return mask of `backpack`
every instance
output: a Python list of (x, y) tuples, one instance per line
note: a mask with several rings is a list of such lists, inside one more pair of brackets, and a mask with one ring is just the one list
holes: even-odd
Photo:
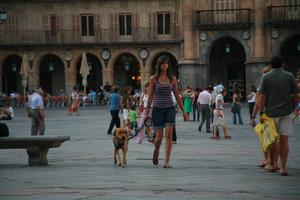
[(9, 131), (8, 127), (5, 123), (1, 123), (0, 121), (0, 137), (8, 137), (9, 135)]

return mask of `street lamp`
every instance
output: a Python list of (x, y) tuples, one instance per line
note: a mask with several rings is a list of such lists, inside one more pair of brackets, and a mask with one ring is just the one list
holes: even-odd
[(31, 69), (32, 67), (35, 56), (34, 53), (32, 49), (28, 49), (28, 59), (30, 67)]
[(90, 72), (92, 69), (92, 63), (90, 62), (88, 62), (88, 68)]
[(49, 62), (48, 67), (49, 67), (49, 71), (52, 72), (54, 70), (54, 66), (52, 62)]
[(64, 59), (65, 59), (67, 63), (67, 67), (69, 68), (70, 67), (70, 63), (72, 59), (73, 58), (72, 53), (70, 49), (67, 49), (65, 55)]
[(16, 62), (13, 62), (12, 65), (12, 71), (15, 72), (17, 71), (17, 66)]
[(128, 71), (129, 71), (130, 67), (130, 65), (128, 61), (125, 61), (124, 66), (125, 70)]
[(226, 44), (225, 47), (225, 51), (226, 53), (230, 53), (231, 49), (230, 48), (230, 44)]

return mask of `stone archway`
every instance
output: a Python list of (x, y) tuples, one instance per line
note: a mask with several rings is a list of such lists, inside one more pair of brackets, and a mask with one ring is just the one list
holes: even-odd
[(21, 92), (22, 90), (22, 85), (20, 71), (21, 67), (22, 59), (20, 56), (16, 55), (9, 55), (5, 60), (2, 67), (2, 92), (3, 92), (9, 95), (10, 93), (15, 92)]
[[(86, 91), (92, 90), (94, 91), (98, 90), (103, 83), (102, 82), (103, 77), (102, 76), (102, 65), (98, 57), (97, 58), (94, 54), (88, 53), (86, 55), (89, 68), (89, 74), (87, 77), (87, 84)], [(81, 74), (80, 73), (81, 62), (82, 56), (81, 56), (77, 63), (76, 68), (76, 84), (78, 89), (83, 91), (82, 78)]]
[(300, 69), (300, 58), (299, 60), (300, 54), (300, 35), (298, 34), (299, 35), (294, 35), (287, 38), (283, 43), (280, 50), (280, 55), (284, 57), (285, 63), (285, 70), (286, 70), (296, 75), (296, 74)]
[(221, 83), (228, 88), (228, 97), (231, 97), (234, 89), (239, 89), (244, 97), (246, 96), (246, 66), (245, 68), (246, 55), (245, 51), (243, 47), (239, 41), (233, 38), (229, 37), (223, 37), (215, 41), (211, 49), (209, 56), (209, 80), (210, 84)]
[(65, 70), (64, 62), (57, 55), (51, 54), (46, 54), (41, 60), (41, 62), (39, 66), (39, 81), (40, 85), (44, 90), (45, 92), (55, 96), (56, 95), (58, 95), (61, 89), (65, 91)]
[(141, 76), (140, 72), (141, 66), (138, 60), (134, 55), (127, 53), (122, 53), (124, 54), (119, 55), (116, 60), (114, 64), (114, 84), (118, 85), (122, 88), (129, 86), (132, 88), (132, 93), (136, 90), (140, 90), (141, 88)]

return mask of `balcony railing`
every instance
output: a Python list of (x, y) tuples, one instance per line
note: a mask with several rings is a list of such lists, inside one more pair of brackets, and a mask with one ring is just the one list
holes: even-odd
[(181, 35), (179, 27), (173, 27), (170, 34), (162, 34), (164, 35), (157, 34), (156, 30), (149, 28), (137, 28), (135, 32), (134, 30), (132, 35), (119, 35), (118, 30), (106, 29), (102, 29), (99, 31), (95, 32), (94, 36), (81, 36), (81, 33), (77, 33), (71, 30), (63, 30), (57, 33), (55, 37), (51, 36), (51, 32), (43, 30), (35, 30), (13, 31), (0, 31), (0, 45), (23, 45), (27, 44), (36, 45), (51, 44), (55, 45), (70, 44), (83, 44), (88, 43), (93, 44), (93, 43), (97, 44), (101, 43), (105, 44), (134, 43), (175, 43), (181, 41)]
[(250, 28), (251, 24), (251, 10), (249, 9), (226, 9), (222, 10), (200, 10), (196, 11), (195, 16), (195, 26), (203, 30), (210, 30), (231, 29), (245, 29)]
[(268, 7), (267, 24), (271, 25), (273, 27), (288, 27), (300, 25), (300, 5), (287, 5), (285, 6), (274, 6)]

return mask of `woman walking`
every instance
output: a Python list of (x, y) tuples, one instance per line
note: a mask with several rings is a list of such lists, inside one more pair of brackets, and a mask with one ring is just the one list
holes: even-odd
[[(139, 123), (139, 127), (143, 126), (141, 127), (143, 128), (137, 128), (140, 129), (137, 135), (136, 139), (136, 143), (138, 144), (142, 143), (142, 142), (145, 137), (145, 133), (146, 129), (143, 125), (145, 123), (146, 115), (146, 111), (147, 105), (149, 94), (149, 88), (150, 84), (148, 81), (145, 85), (145, 89), (143, 94), (142, 97), (141, 106), (143, 107), (143, 111), (142, 111)], [(152, 107), (150, 107), (149, 110), (150, 116), (152, 112)]]
[(154, 142), (155, 147), (152, 160), (154, 165), (158, 165), (159, 154), (163, 136), (163, 131), (165, 128), (166, 139), (165, 162), (163, 168), (171, 168), (170, 161), (170, 157), (172, 146), (172, 132), (175, 125), (175, 115), (176, 113), (174, 103), (172, 99), (172, 90), (180, 107), (184, 114), (184, 118), (188, 118), (184, 111), (183, 104), (181, 100), (178, 92), (178, 88), (177, 81), (176, 77), (171, 75), (169, 67), (170, 67), (170, 60), (167, 56), (163, 56), (158, 59), (156, 70), (156, 74), (150, 77), (150, 90), (146, 111), (146, 115), (149, 116), (149, 111), (153, 102), (152, 116), (154, 128), (156, 132), (156, 136)]
[(184, 97), (184, 112), (187, 113), (187, 121), (190, 121), (189, 115), (190, 115), (192, 108), (192, 90), (188, 85), (186, 89), (187, 90), (185, 90), (183, 95)]
[(253, 111), (256, 101), (256, 87), (253, 85), (251, 85), (249, 89), (249, 93), (247, 97), (248, 101), (249, 110), (250, 118), (250, 125), (251, 123), (252, 115)]
[(236, 88), (233, 92), (233, 103), (232, 107), (233, 117), (233, 124), (236, 125), (237, 123), (236, 115), (238, 116), (238, 120), (240, 125), (243, 125), (243, 120), (241, 114), (241, 104), (240, 102), (241, 96), (238, 90)]
[(131, 95), (130, 97), (131, 89), (129, 87), (125, 87), (127, 88), (124, 88), (123, 95), (121, 99), (121, 105), (122, 111), (121, 111), (123, 116), (122, 125), (123, 128), (127, 128), (129, 132), (131, 131), (130, 126), (129, 120), (128, 116), (129, 118), (129, 113), (131, 102)]
[(224, 102), (224, 96), (228, 95), (227, 94), (227, 89), (225, 88), (223, 88), (221, 92), (220, 90), (220, 94), (217, 95), (215, 101), (215, 105), (216, 105), (213, 113), (214, 117), (213, 122), (213, 135), (212, 139), (215, 140), (219, 139), (221, 138), (217, 135), (218, 129), (218, 127), (223, 127), (224, 134), (224, 138), (227, 139), (231, 139), (231, 137), (228, 132), (228, 129), (225, 122), (225, 116), (223, 111), (225, 103)]
[(119, 113), (121, 106), (121, 98), (119, 94), (118, 93), (118, 89), (120, 89), (116, 86), (113, 86), (111, 90), (112, 90), (112, 93), (110, 99), (110, 106), (109, 104), (110, 112), (112, 117), (109, 128), (107, 132), (107, 134), (112, 134), (112, 130), (115, 124), (116, 126), (116, 128), (120, 128), (120, 122)]
[(193, 121), (197, 121), (195, 120), (199, 121), (200, 117), (200, 111), (197, 100), (198, 100), (199, 94), (201, 91), (201, 89), (199, 87), (195, 87), (197, 88), (195, 89), (192, 101), (193, 113)]
[(79, 116), (79, 104), (80, 96), (78, 92), (77, 93), (77, 89), (78, 88), (74, 87), (72, 92), (71, 95), (71, 102), (72, 102), (70, 107), (69, 108), (69, 114), (67, 115), (73, 115), (71, 114), (76, 113), (77, 116)]

